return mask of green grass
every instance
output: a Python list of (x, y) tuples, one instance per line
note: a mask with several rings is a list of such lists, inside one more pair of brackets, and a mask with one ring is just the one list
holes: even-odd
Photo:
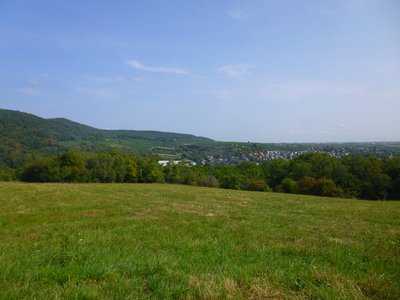
[(0, 183), (0, 299), (42, 299), (46, 298), (103, 299), (200, 299), (400, 299), (400, 202), (380, 202), (334, 199), (282, 194), (236, 191), (172, 185), (112, 184), (44, 184)]

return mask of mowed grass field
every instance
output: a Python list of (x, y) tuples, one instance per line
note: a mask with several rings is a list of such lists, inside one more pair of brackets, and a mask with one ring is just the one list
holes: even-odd
[(272, 193), (249, 192), (175, 185), (141, 184), (46, 184), (0, 183), (0, 299), (54, 299), (58, 298), (89, 299), (289, 299), (400, 299), (400, 202), (378, 202), (343, 199), (335, 199)]

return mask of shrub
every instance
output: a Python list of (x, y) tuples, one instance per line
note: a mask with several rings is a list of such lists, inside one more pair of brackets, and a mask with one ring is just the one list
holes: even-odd
[(248, 189), (248, 190), (255, 191), (265, 191), (269, 189), (269, 188), (265, 180), (258, 178), (251, 178), (250, 180), (249, 178)]
[(297, 193), (298, 189), (298, 186), (296, 181), (291, 178), (287, 177), (283, 179), (279, 187), (278, 191), (286, 193)]
[(218, 181), (215, 176), (210, 175), (208, 176), (200, 176), (198, 179), (197, 183), (199, 186), (208, 187), (218, 187), (219, 185)]

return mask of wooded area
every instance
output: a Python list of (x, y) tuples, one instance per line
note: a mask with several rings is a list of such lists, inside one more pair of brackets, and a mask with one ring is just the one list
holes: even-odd
[(400, 157), (382, 159), (376, 158), (353, 157), (349, 156), (339, 159), (326, 154), (318, 153), (304, 154), (293, 160), (279, 160), (265, 161), (259, 164), (248, 161), (243, 162), (237, 165), (214, 165), (210, 164), (191, 166), (171, 163), (165, 166), (160, 165), (156, 156), (141, 157), (128, 155), (117, 151), (111, 153), (89, 154), (85, 153), (69, 152), (30, 163), (17, 170), (8, 169), (0, 172), (0, 180), (18, 180), (30, 182), (89, 182), (110, 183), (114, 182), (135, 183), (162, 183), (181, 184), (258, 191), (271, 191), (334, 197), (342, 197), (366, 199), (400, 199)]

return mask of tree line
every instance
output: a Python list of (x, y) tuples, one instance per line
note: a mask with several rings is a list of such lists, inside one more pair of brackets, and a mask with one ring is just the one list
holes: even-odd
[(209, 164), (192, 166), (186, 166), (182, 164), (170, 164), (163, 166), (158, 163), (158, 157), (153, 156), (143, 157), (132, 156), (116, 151), (110, 153), (90, 154), (69, 152), (30, 163), (17, 170), (6, 170), (0, 171), (0, 180), (19, 180), (29, 182), (58, 182), (139, 183), (162, 183), (181, 184), (258, 191), (271, 191), (332, 197), (341, 197), (367, 199), (400, 199), (400, 157), (380, 159), (371, 157), (349, 156), (339, 159), (323, 153), (316, 153), (304, 154), (294, 160), (284, 160), (280, 159), (263, 162), (259, 164), (248, 161), (244, 161), (237, 165), (213, 165)]

